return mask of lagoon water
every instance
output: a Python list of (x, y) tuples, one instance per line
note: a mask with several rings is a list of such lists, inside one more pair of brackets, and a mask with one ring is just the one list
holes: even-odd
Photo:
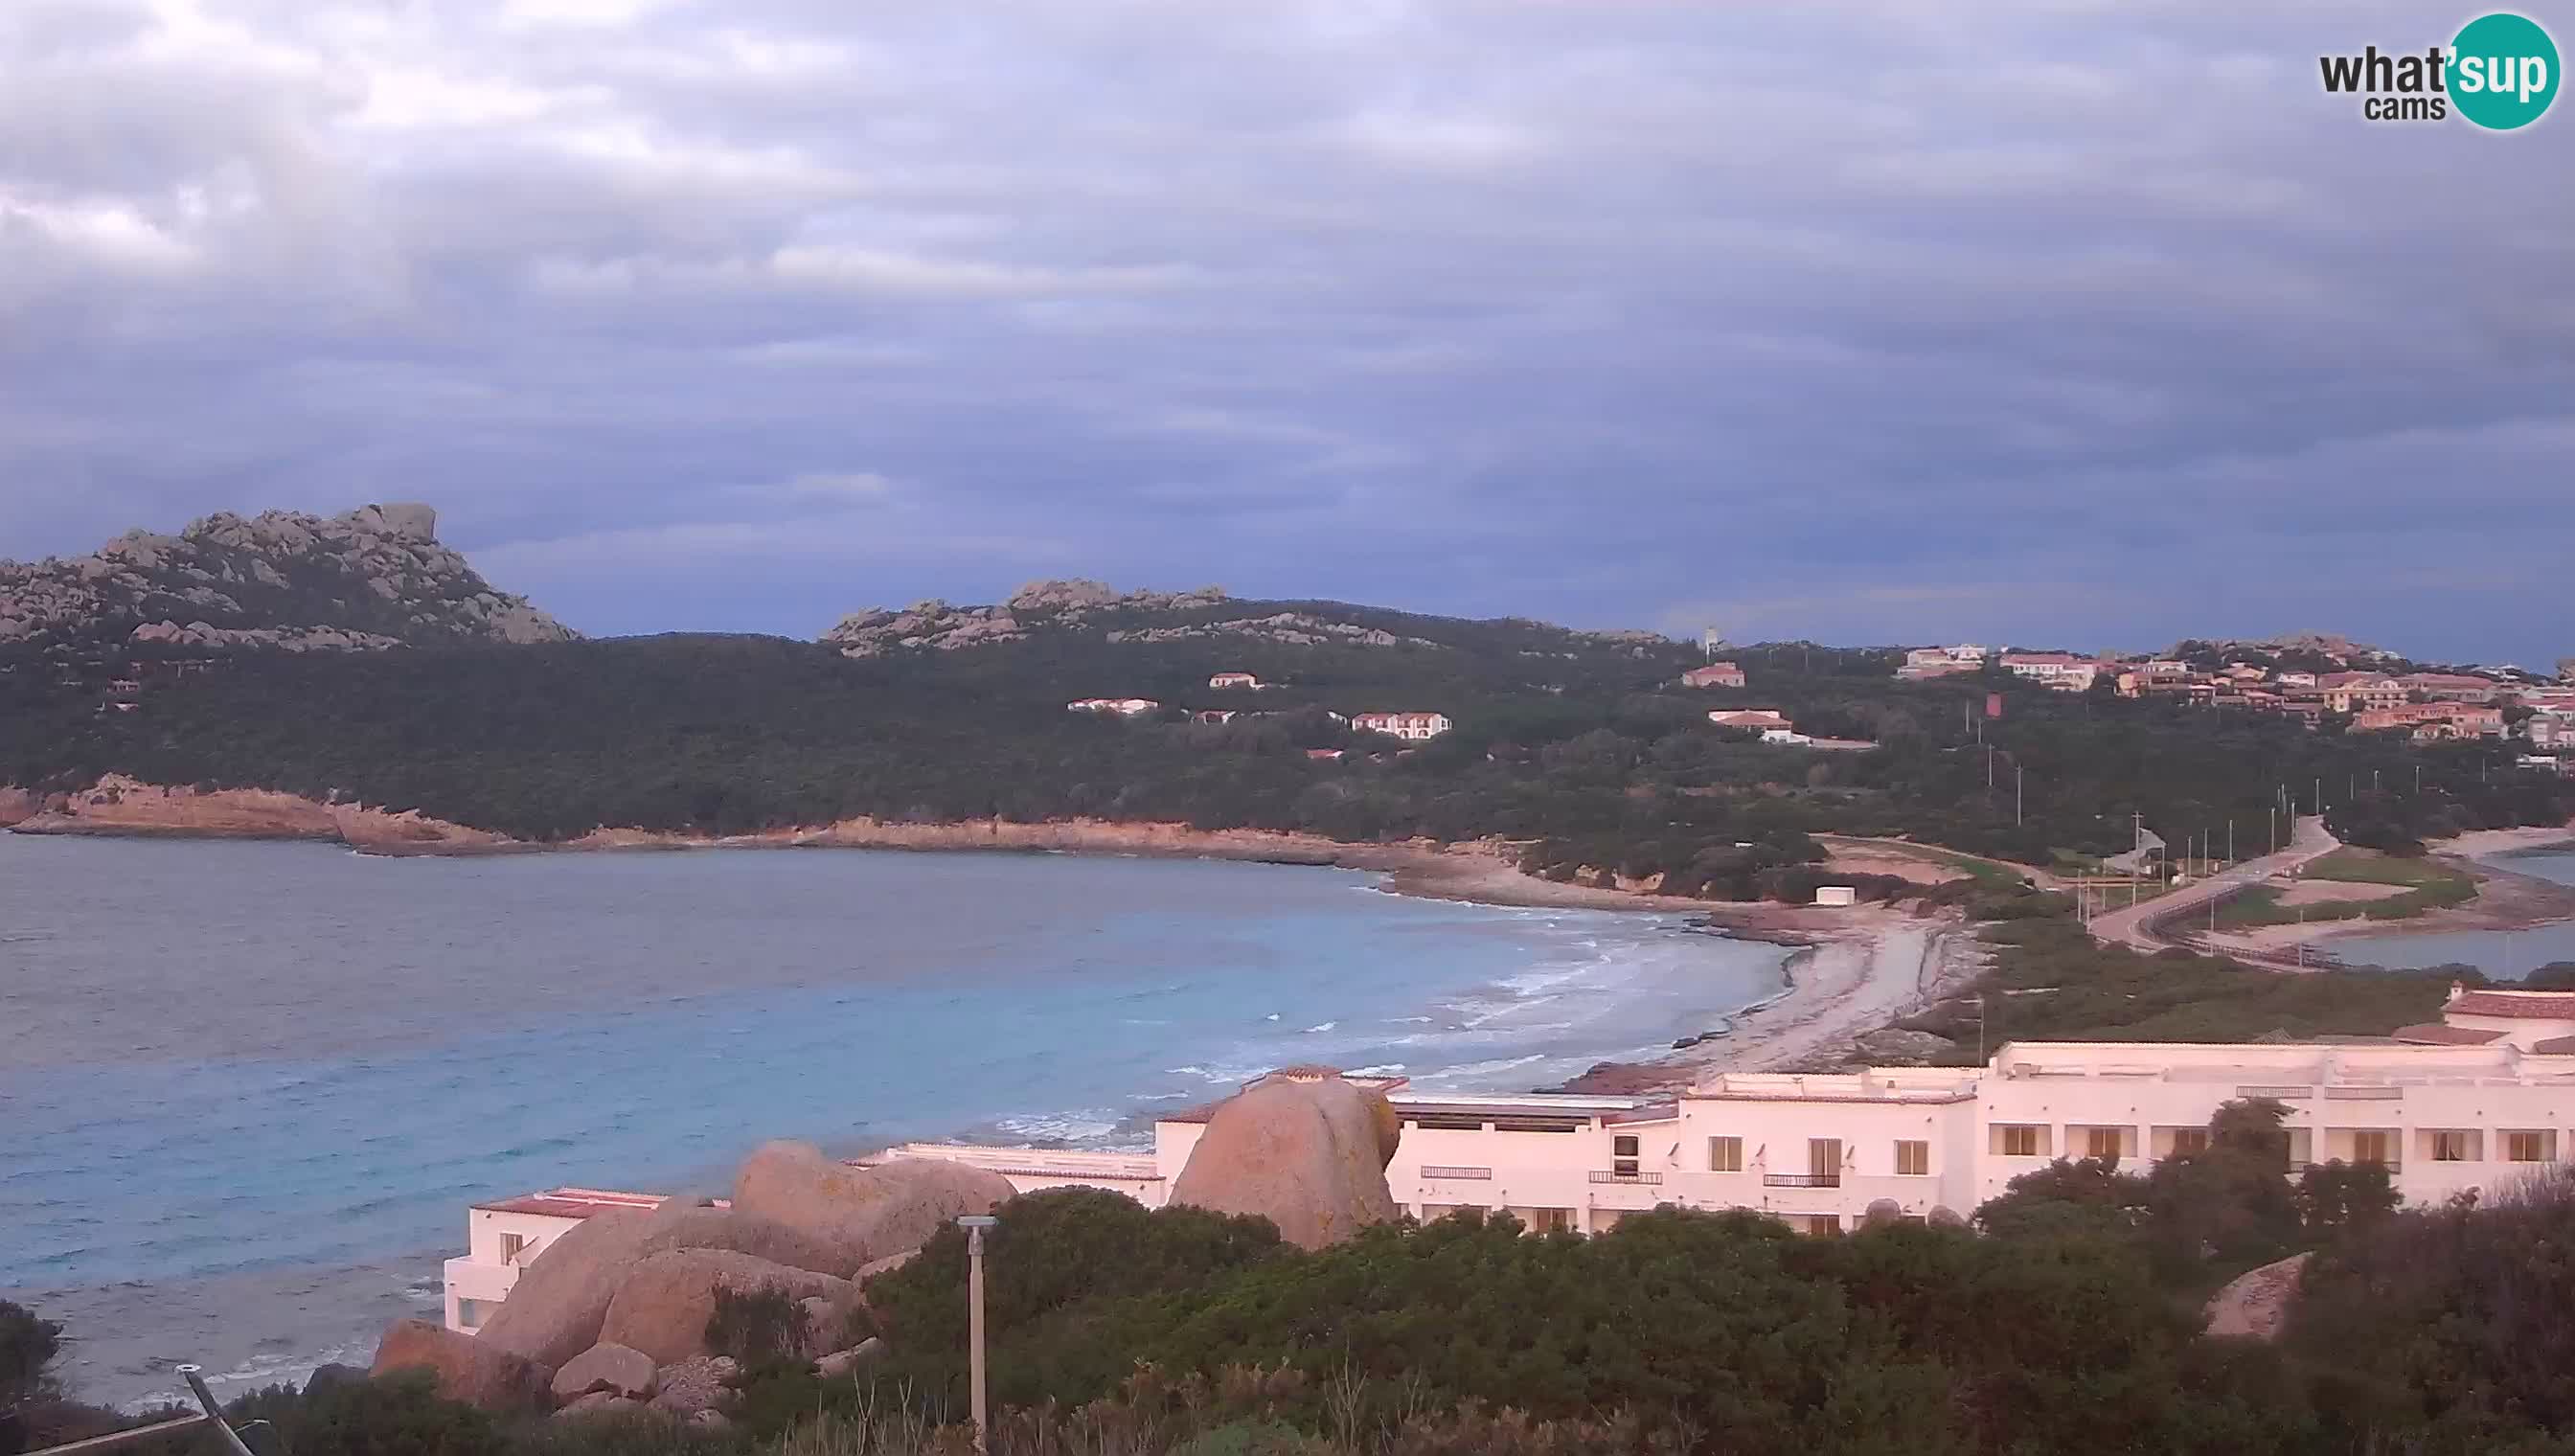
[[(2465, 931), (2337, 937), (2325, 943), (2346, 964), (2414, 968), (2456, 963), (2473, 965), (2499, 978), (2520, 978), (2541, 965), (2575, 959), (2575, 921), (2516, 931)], [(2562, 883), (2575, 884), (2575, 851), (2552, 851), (2498, 856), (2490, 861), (2502, 868)]]
[(85, 1397), (127, 1403), (172, 1390), (171, 1363), (198, 1361), (228, 1390), (298, 1376), (323, 1359), (364, 1361), (386, 1320), (437, 1311), (441, 1258), (460, 1251), (468, 1202), (562, 1183), (712, 1192), (742, 1153), (767, 1136), (801, 1136), (849, 1152), (919, 1136), (1111, 1146), (1143, 1141), (1155, 1110), (1208, 1098), (1271, 1066), (1298, 1060), (1401, 1072), (1429, 1089), (1520, 1089), (1562, 1079), (1601, 1058), (1644, 1054), (1778, 988), (1783, 949), (1690, 931), (1674, 916), (1473, 906), (1388, 895), (1352, 871), (1212, 862), (838, 850), (544, 855), (478, 859), (374, 859), (319, 845), (0, 838), (0, 1292), (68, 1324), (70, 1374)]

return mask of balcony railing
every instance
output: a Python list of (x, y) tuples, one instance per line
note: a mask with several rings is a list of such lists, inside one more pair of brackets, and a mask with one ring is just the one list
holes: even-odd
[(1630, 1184), (1659, 1185), (1662, 1181), (1662, 1173), (1653, 1171), (1642, 1171), (1594, 1170), (1589, 1173), (1589, 1181), (1594, 1184)]
[(1842, 1176), (1837, 1172), (1795, 1174), (1791, 1173), (1779, 1173), (1763, 1174), (1763, 1185), (1772, 1187), (1833, 1188), (1840, 1186)]
[(2351, 1084), (2347, 1085), (2329, 1085), (2324, 1089), (2327, 1100), (2402, 1100), (2403, 1087), (2391, 1085)]
[(1490, 1180), (1493, 1174), (1489, 1166), (1423, 1165), (1419, 1170), (1419, 1176), (1426, 1179), (1469, 1180)]

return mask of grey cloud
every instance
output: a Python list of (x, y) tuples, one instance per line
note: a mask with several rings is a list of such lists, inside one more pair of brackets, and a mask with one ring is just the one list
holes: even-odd
[[(2313, 80), (2318, 50), (2430, 42), (2416, 6), (2244, 14), (2239, 6), (1843, 3), (1789, 7), (1291, 0), (1282, 4), (541, 0), (389, 8), (356, 0), (18, 0), (0, 20), (0, 553), (83, 550), (117, 529), (218, 509), (424, 497), (496, 577), (590, 632), (715, 625), (810, 633), (865, 603), (997, 596), (1038, 566), (1126, 580), (1654, 626), (1712, 603), (1780, 634), (1901, 639), (1953, 621), (1983, 637), (2150, 643), (2183, 632), (2345, 625), (2455, 656), (2551, 657), (2525, 563), (2575, 544), (2564, 474), (2575, 372), (2575, 213), (2565, 117), (2517, 137), (2366, 124)], [(2431, 541), (2495, 586), (2440, 591), (2407, 573)]]

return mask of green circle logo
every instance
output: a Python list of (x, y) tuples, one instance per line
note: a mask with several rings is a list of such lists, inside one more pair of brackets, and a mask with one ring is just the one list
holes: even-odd
[(2460, 115), (2478, 127), (2497, 131), (2523, 128), (2547, 111), (2558, 89), (2561, 70), (2557, 48), (2545, 28), (2523, 15), (2499, 11), (2470, 21), (2454, 38), (2448, 68), (2447, 88)]

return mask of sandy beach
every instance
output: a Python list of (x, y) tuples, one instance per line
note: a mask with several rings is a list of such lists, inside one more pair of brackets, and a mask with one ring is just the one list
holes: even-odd
[[(1581, 1084), (1673, 1087), (1715, 1068), (1773, 1068), (1839, 1056), (1854, 1037), (1887, 1024), (1973, 976), (1977, 943), (1954, 917), (1921, 917), (1879, 905), (1828, 908), (1662, 896), (1637, 885), (1575, 885), (1532, 876), (1518, 868), (1518, 844), (1505, 840), (1352, 844), (1295, 832), (1111, 821), (913, 823), (862, 818), (748, 835), (715, 837), (609, 827), (561, 844), (534, 844), (414, 813), (401, 814), (259, 790), (194, 790), (110, 776), (88, 791), (16, 803), (17, 832), (223, 838), (264, 837), (335, 840), (363, 853), (401, 855), (859, 847), (940, 851), (1056, 852), (1230, 859), (1341, 867), (1382, 873), (1389, 892), (1496, 905), (1687, 913), (1715, 933), (1796, 946), (1781, 993), (1736, 1018), (1725, 1034), (1648, 1063), (1597, 1067)], [(1947, 869), (1878, 845), (1837, 844), (1836, 855), (1885, 858), (1885, 870), (1930, 879), (1950, 877)]]

